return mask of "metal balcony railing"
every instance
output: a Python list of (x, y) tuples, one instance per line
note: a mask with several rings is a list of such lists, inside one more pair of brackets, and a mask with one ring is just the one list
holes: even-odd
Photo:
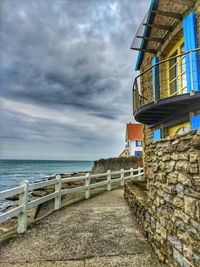
[(135, 78), (133, 86), (133, 109), (134, 113), (140, 108), (145, 105), (151, 103), (156, 103), (160, 100), (166, 98), (188, 93), (193, 94), (200, 89), (200, 72), (199, 72), (200, 48), (198, 48), (174, 56), (161, 61), (147, 69)]

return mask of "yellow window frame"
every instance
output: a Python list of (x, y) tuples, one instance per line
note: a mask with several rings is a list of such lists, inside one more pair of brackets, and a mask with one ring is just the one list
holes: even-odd
[[(183, 36), (169, 52), (167, 55), (167, 59), (168, 58), (172, 57), (175, 52), (177, 51), (177, 62), (172, 66), (170, 68), (170, 61), (167, 62), (167, 77), (168, 95), (169, 97), (172, 96), (179, 94), (183, 94), (183, 90), (187, 87), (184, 87), (182, 79), (182, 75), (183, 76), (185, 72), (182, 71), (182, 63), (181, 63), (184, 57), (185, 56), (180, 57), (179, 55), (182, 53), (181, 49), (184, 44), (184, 39)], [(178, 89), (175, 93), (171, 94), (170, 89), (170, 85), (174, 80), (178, 80)], [(176, 77), (171, 80), (170, 79), (170, 70), (177, 65), (178, 67), (178, 72)]]

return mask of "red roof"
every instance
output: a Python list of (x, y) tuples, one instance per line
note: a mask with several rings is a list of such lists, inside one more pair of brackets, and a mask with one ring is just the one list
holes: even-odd
[(143, 138), (143, 125), (141, 124), (133, 124), (129, 123), (128, 125), (127, 123), (127, 129), (126, 136), (127, 140), (142, 140)]

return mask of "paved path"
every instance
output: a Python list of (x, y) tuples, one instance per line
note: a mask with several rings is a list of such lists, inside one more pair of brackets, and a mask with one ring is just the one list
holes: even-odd
[(160, 267), (159, 263), (150, 246), (142, 235), (126, 202), (123, 197), (123, 190), (119, 189), (99, 195), (86, 201), (80, 202), (69, 207), (64, 208), (56, 212), (31, 226), (25, 234), (21, 235), (17, 235), (0, 246), (0, 267), (51, 267), (55, 266), (60, 267), (116, 267)]

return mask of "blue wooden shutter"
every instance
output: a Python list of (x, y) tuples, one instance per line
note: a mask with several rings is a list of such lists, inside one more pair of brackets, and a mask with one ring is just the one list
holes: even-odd
[[(153, 97), (156, 99), (154, 100), (159, 100), (160, 98), (160, 89), (159, 72), (159, 65), (157, 65), (152, 68), (152, 89)], [(159, 61), (158, 57), (154, 56), (153, 60), (152, 61), (152, 65), (154, 65), (158, 63)]]
[(162, 137), (162, 129), (160, 128), (152, 132), (152, 139), (153, 141), (160, 140)]
[(139, 151), (135, 151), (135, 155), (136, 157), (139, 156)]
[[(196, 28), (197, 23), (196, 22), (196, 15), (193, 11), (183, 20), (183, 24), (184, 44), (184, 48), (185, 52), (189, 51), (190, 50), (198, 48), (198, 44)], [(196, 91), (200, 90), (200, 78), (198, 56), (198, 51), (194, 51), (196, 52), (192, 52), (192, 71), (191, 69), (190, 57), (190, 53), (186, 55), (186, 67), (187, 87), (187, 91), (189, 92), (193, 91), (192, 90), (191, 71), (193, 74), (193, 85), (194, 91)]]
[(190, 120), (191, 124), (191, 129), (196, 129), (200, 128), (200, 114), (192, 117), (191, 118), (191, 122)]
[(138, 147), (138, 141), (136, 139), (136, 147)]

